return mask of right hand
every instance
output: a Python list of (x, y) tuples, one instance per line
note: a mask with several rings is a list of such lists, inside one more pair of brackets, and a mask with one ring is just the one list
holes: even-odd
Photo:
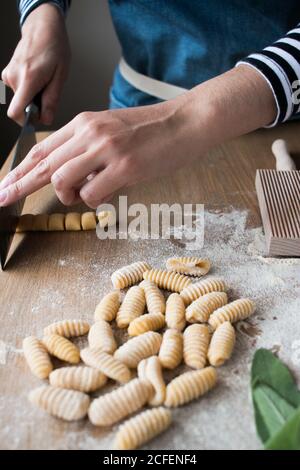
[(53, 4), (43, 4), (28, 15), (22, 28), (22, 36), (9, 63), (2, 72), (2, 81), (13, 90), (14, 96), (8, 109), (7, 115), (21, 125), (24, 121), (24, 110), (38, 92), (43, 89), (40, 119), (42, 123), (48, 125), (52, 123), (64, 82), (67, 77), (70, 59), (70, 49), (64, 19), (61, 13)]

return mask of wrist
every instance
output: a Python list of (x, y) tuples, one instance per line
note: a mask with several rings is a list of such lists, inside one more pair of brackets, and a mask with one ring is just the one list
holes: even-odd
[[(230, 139), (268, 125), (276, 118), (277, 111), (274, 96), (267, 82), (257, 71), (246, 65), (241, 65), (194, 88), (190, 91), (175, 99), (173, 105), (176, 110), (175, 115), (178, 115), (179, 128), (181, 125), (188, 144), (191, 148), (191, 153), (206, 151), (216, 145)], [(193, 145), (196, 150), (193, 151)]]
[(57, 28), (58, 25), (65, 28), (65, 23), (63, 14), (61, 10), (56, 5), (49, 3), (43, 3), (30, 12), (26, 18), (21, 28), (22, 34), (33, 34), (36, 30), (41, 28), (45, 29), (45, 26)]

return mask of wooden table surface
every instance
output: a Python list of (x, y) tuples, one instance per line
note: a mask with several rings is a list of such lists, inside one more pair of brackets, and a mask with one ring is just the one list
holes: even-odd
[[(32, 334), (41, 335), (44, 326), (60, 318), (83, 318), (92, 320), (94, 309), (102, 295), (111, 289), (109, 274), (121, 265), (144, 258), (145, 243), (111, 240), (99, 241), (94, 232), (70, 233), (32, 233), (25, 235), (17, 235), (18, 246), (11, 258), (6, 270), (0, 274), (1, 309), (0, 350), (0, 447), (10, 449), (105, 447), (108, 443), (107, 432), (93, 427), (85, 421), (78, 423), (65, 423), (48, 416), (28, 403), (26, 397), (29, 390), (40, 383), (30, 374), (21, 352), (23, 337)], [(261, 224), (254, 184), (255, 170), (259, 168), (274, 168), (274, 159), (271, 153), (271, 143), (276, 138), (285, 138), (288, 142), (291, 152), (300, 155), (300, 123), (290, 123), (271, 130), (261, 130), (222, 145), (205, 156), (201, 156), (196, 164), (168, 177), (137, 185), (127, 191), (130, 202), (153, 203), (204, 203), (206, 209), (225, 211), (236, 209), (248, 211), (248, 224), (254, 227)], [(37, 213), (67, 211), (57, 200), (50, 186), (27, 198), (23, 212)], [(160, 240), (148, 241), (154, 251), (160, 247)], [(161, 446), (159, 440), (152, 445)], [(40, 134), (39, 139), (46, 135)]]

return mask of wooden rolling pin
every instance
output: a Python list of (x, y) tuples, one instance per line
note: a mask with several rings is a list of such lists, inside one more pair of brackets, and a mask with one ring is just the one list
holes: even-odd
[(276, 170), (279, 171), (285, 171), (296, 170), (296, 165), (288, 151), (286, 141), (282, 139), (278, 139), (273, 142), (272, 147), (272, 153), (273, 153), (276, 160)]

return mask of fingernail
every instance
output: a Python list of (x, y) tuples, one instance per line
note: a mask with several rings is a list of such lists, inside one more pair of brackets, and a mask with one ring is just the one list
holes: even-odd
[(4, 191), (0, 191), (0, 204), (4, 203), (7, 197), (7, 192), (5, 189)]

